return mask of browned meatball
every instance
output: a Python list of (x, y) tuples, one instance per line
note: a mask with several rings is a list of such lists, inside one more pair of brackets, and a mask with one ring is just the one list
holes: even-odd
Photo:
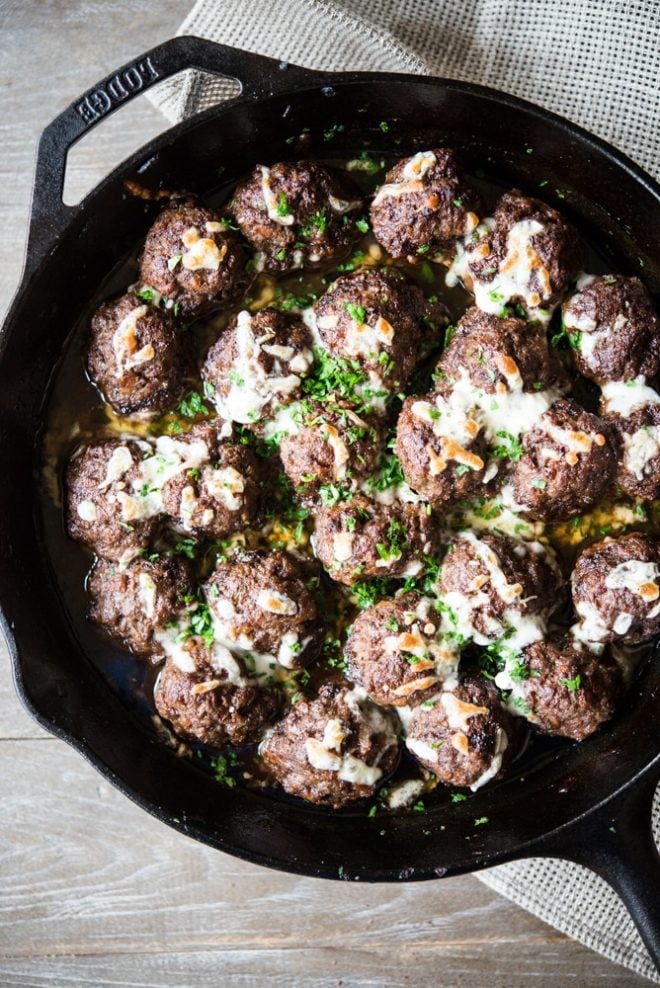
[(436, 368), (435, 378), (441, 383), (457, 381), (466, 376), (474, 387), (488, 394), (505, 394), (509, 392), (537, 392), (549, 389), (565, 390), (567, 386), (566, 375), (554, 351), (550, 350), (545, 333), (541, 328), (518, 318), (493, 315), (474, 306), (467, 311), (459, 321), (452, 337)]
[(357, 362), (370, 376), (373, 386), (387, 394), (405, 388), (424, 351), (424, 335), (432, 346), (435, 341), (433, 329), (448, 322), (444, 306), (429, 304), (418, 287), (407, 283), (397, 274), (370, 268), (339, 277), (312, 307), (317, 329), (324, 345), (333, 356)]
[(623, 381), (642, 376), (652, 379), (660, 370), (660, 325), (650, 297), (639, 278), (608, 275), (583, 277), (579, 283), (579, 290), (563, 304), (563, 322), (567, 332), (576, 369), (586, 377), (600, 383), (610, 380)]
[(219, 413), (224, 419), (254, 427), (275, 413), (279, 405), (290, 402), (299, 397), (302, 380), (310, 370), (313, 363), (312, 340), (308, 329), (298, 316), (271, 308), (265, 308), (254, 314), (242, 310), (209, 350), (202, 372), (203, 377), (215, 389), (214, 400)]
[(502, 535), (483, 533), (478, 536), (471, 530), (458, 534), (449, 547), (441, 566), (438, 589), (443, 603), (449, 611), (457, 630), (465, 637), (482, 644), (494, 641), (518, 626), (521, 616), (534, 615), (545, 617), (561, 603), (560, 588), (563, 581), (557, 562), (551, 550), (536, 542), (524, 542)]
[(474, 291), (477, 306), (489, 313), (500, 314), (506, 305), (518, 305), (532, 318), (546, 322), (553, 309), (563, 298), (582, 265), (584, 254), (584, 246), (576, 230), (555, 210), (538, 199), (525, 196), (516, 189), (500, 197), (490, 227), (478, 229), (467, 244), (465, 252), (456, 262), (455, 269), (470, 290)]
[(147, 235), (140, 260), (140, 279), (143, 284), (151, 287), (178, 307), (183, 315), (194, 316), (215, 307), (231, 305), (246, 289), (250, 279), (246, 272), (247, 257), (239, 240), (217, 213), (202, 206), (192, 199), (175, 200), (163, 210), (151, 227)]
[(267, 767), (286, 792), (312, 802), (338, 809), (356, 800), (368, 798), (395, 771), (400, 754), (394, 723), (387, 713), (375, 705), (357, 690), (330, 684), (322, 686), (316, 699), (297, 702), (261, 746), (261, 752)]
[(443, 784), (453, 786), (468, 786), (475, 790), (494, 778), (499, 777), (513, 756), (515, 731), (510, 717), (501, 705), (497, 691), (492, 682), (476, 677), (465, 677), (453, 691), (443, 691), (434, 703), (415, 707), (409, 726), (406, 746), (420, 764), (439, 778)]
[(276, 163), (269, 168), (258, 164), (249, 178), (236, 188), (228, 209), (247, 240), (261, 255), (266, 269), (275, 272), (284, 272), (303, 267), (313, 267), (338, 261), (348, 253), (361, 234), (355, 224), (363, 205), (361, 194), (347, 178), (313, 161)]
[(114, 561), (129, 561), (148, 545), (157, 532), (160, 522), (157, 514), (151, 514), (133, 494), (133, 484), (139, 481), (141, 464), (146, 451), (151, 451), (146, 443), (127, 439), (123, 440), (103, 440), (79, 447), (74, 453), (68, 465), (65, 482), (66, 494), (66, 523), (69, 536), (102, 557)]
[(316, 514), (314, 543), (317, 556), (334, 580), (350, 586), (363, 577), (401, 577), (415, 575), (422, 571), (426, 560), (438, 549), (439, 535), (436, 520), (428, 511), (426, 505), (396, 502), (388, 505), (373, 501), (362, 495), (355, 495), (349, 500), (330, 506), (320, 506)]
[(319, 581), (315, 568), (284, 551), (267, 552), (256, 551), (243, 553), (227, 562), (220, 563), (205, 585), (204, 591), (215, 620), (216, 637), (229, 647), (241, 649), (245, 653), (259, 653), (259, 657), (292, 668), (305, 666), (318, 655), (324, 636), (324, 623), (315, 594)]
[(608, 382), (604, 384), (601, 402), (601, 413), (604, 419), (614, 430), (618, 438), (619, 456), (616, 478), (617, 486), (630, 496), (644, 500), (654, 500), (660, 498), (660, 395), (641, 383), (641, 379), (624, 382)]
[(541, 733), (581, 740), (587, 737), (612, 716), (624, 686), (619, 665), (605, 652), (599, 654), (569, 634), (555, 633), (523, 650), (521, 667), (524, 678), (519, 678), (515, 685), (514, 696), (520, 699), (518, 707)]
[(483, 491), (487, 471), (488, 447), (476, 407), (470, 408), (451, 402), (451, 387), (447, 384), (443, 390), (420, 397), (410, 396), (405, 399), (397, 424), (396, 449), (406, 481), (412, 489), (438, 507), (446, 503), (475, 496)]
[(581, 620), (581, 634), (587, 641), (600, 642), (614, 641), (625, 642), (643, 641), (660, 633), (660, 545), (657, 540), (643, 534), (633, 533), (615, 539), (607, 538), (586, 548), (577, 559), (571, 579), (574, 605)]
[(455, 676), (458, 663), (458, 653), (440, 633), (441, 618), (432, 599), (415, 592), (409, 592), (379, 601), (376, 605), (362, 612), (353, 623), (345, 647), (349, 677), (363, 687), (375, 702), (385, 706), (417, 705), (436, 693), (444, 681)]
[(240, 745), (258, 740), (277, 714), (279, 705), (277, 694), (248, 677), (239, 659), (232, 658), (223, 664), (218, 661), (216, 652), (203, 646), (199, 640), (192, 638), (182, 645), (176, 657), (168, 657), (157, 681), (155, 692), (155, 704), (159, 715), (170, 724), (175, 733), (184, 740), (197, 740), (211, 746)]
[(598, 501), (613, 482), (617, 463), (616, 439), (612, 429), (605, 421), (587, 412), (571, 399), (560, 399), (542, 416), (524, 436), (522, 457), (512, 467), (511, 482), (515, 500), (530, 518), (544, 520), (566, 519), (582, 513)]
[(433, 150), (419, 152), (396, 163), (385, 176), (385, 182), (376, 193), (370, 212), (371, 223), (375, 237), (391, 256), (415, 261), (421, 256), (444, 251), (458, 239), (471, 233), (477, 227), (482, 209), (481, 199), (465, 180), (453, 150), (446, 148), (437, 148)]
[(206, 444), (207, 454), (199, 465), (188, 469), (180, 469), (163, 484), (162, 493), (164, 509), (177, 526), (184, 531), (217, 539), (222, 539), (250, 525), (259, 525), (262, 497), (262, 469), (259, 461), (249, 446), (221, 441), (218, 427), (203, 422), (178, 440), (179, 451), (188, 444), (194, 450), (201, 441)]
[(184, 605), (184, 599), (190, 594), (192, 585), (191, 573), (183, 561), (160, 556), (152, 561), (145, 558), (136, 558), (126, 568), (105, 560), (99, 560), (90, 573), (87, 584), (90, 599), (89, 618), (102, 627), (107, 634), (121, 645), (139, 656), (158, 661), (165, 656), (154, 634), (174, 620)]
[(104, 303), (94, 314), (91, 321), (87, 365), (87, 372), (105, 399), (119, 415), (129, 415), (140, 411), (161, 412), (175, 405), (181, 399), (184, 389), (184, 377), (189, 361), (183, 342), (184, 338), (169, 311), (141, 303), (133, 295), (127, 294), (113, 301)]
[(285, 473), (293, 485), (305, 493), (317, 490), (321, 485), (336, 484), (351, 486), (374, 471), (379, 460), (383, 438), (381, 420), (373, 416), (360, 416), (345, 404), (304, 401), (299, 410), (300, 423), (299, 430), (281, 441), (280, 454)]

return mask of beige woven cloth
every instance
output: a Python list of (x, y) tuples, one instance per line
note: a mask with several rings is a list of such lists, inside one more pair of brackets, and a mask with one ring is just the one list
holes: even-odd
[[(524, 97), (567, 117), (619, 147), (651, 173), (660, 177), (660, 0), (383, 0), (199, 0), (179, 30), (319, 70), (375, 70), (434, 74), (491, 86)], [(532, 859), (501, 866), (479, 875), (482, 881), (565, 933), (659, 984), (660, 980), (622, 903), (605, 882), (577, 865), (551, 859)], [(161, 84), (151, 97), (170, 120), (177, 121), (233, 94), (232, 83), (192, 72)], [(660, 842), (660, 799), (656, 794), (653, 831)]]

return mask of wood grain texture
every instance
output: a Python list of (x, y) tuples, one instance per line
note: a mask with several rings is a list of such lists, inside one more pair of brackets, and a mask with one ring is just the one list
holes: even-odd
[[(0, 981), (3, 986), (224, 986), (307, 986), (311, 988), (432, 985), (492, 988), (589, 986), (603, 983), (629, 988), (647, 983), (563, 936), (468, 877), (421, 885), (369, 886), (329, 883), (276, 873), (232, 859), (193, 842), (149, 817), (113, 789), (67, 746), (49, 737), (20, 707), (13, 690), (6, 650), (0, 647)], [(3, 235), (0, 239), (0, 311), (7, 305), (20, 276), (36, 137), (45, 124), (82, 90), (123, 62), (172, 34), (189, 9), (189, 0), (161, 0), (156, 4), (131, 0), (42, 0), (30, 3), (0, 1), (0, 207)], [(71, 156), (67, 188), (71, 198), (81, 194), (131, 151), (165, 127), (163, 119), (143, 98), (99, 127)]]

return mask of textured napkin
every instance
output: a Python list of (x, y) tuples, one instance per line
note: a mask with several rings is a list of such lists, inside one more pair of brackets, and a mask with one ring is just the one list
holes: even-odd
[[(360, 0), (199, 0), (180, 29), (180, 34), (193, 34), (319, 70), (375, 70), (433, 74), (488, 85), (525, 98), (567, 117), (617, 146), (655, 176), (660, 176), (660, 0), (553, 0)], [(621, 901), (603, 880), (578, 865), (552, 859), (531, 859), (500, 866), (478, 875), (481, 880), (550, 924), (617, 962), (660, 984), (650, 959)], [(171, 121), (178, 121), (236, 93), (234, 82), (189, 71), (152, 91), (153, 101)], [(656, 841), (660, 841), (660, 797), (656, 794), (653, 816)]]

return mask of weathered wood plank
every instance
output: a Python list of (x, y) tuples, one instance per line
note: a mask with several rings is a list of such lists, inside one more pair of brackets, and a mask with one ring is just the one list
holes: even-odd
[(0, 903), (0, 984), (216, 984), (220, 968), (224, 984), (283, 984), (331, 985), (340, 980), (349, 985), (434, 983), (442, 970), (442, 984), (501, 985), (536, 983), (549, 986), (593, 983), (599, 977), (627, 987), (643, 983), (564, 937), (468, 877), (427, 884), (364, 886), (324, 882), (276, 873), (243, 863), (197, 844), (148, 817), (106, 783), (78, 756), (59, 742), (0, 742), (0, 866), (4, 880)]

